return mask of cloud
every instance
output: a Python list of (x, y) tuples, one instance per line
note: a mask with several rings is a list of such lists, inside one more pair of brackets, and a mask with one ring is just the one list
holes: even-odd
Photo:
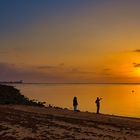
[[(109, 75), (108, 71), (110, 70), (106, 68), (104, 69), (105, 71), (101, 73), (95, 72), (96, 71), (92, 72), (78, 67), (66, 66), (63, 65), (65, 64), (51, 65), (34, 66), (28, 66), (24, 64), (18, 64), (0, 63), (0, 81), (13, 81), (22, 80), (25, 82), (44, 82), (48, 83), (65, 82), (88, 82), (88, 80), (90, 81), (96, 78), (97, 79), (101, 77)], [(40, 70), (41, 69), (43, 70)]]
[(103, 76), (113, 76), (112, 69), (110, 68), (105, 68), (101, 69), (101, 70), (98, 74), (98, 75)]
[(136, 67), (140, 67), (140, 63), (133, 63), (133, 66)]
[(60, 63), (59, 66), (64, 66), (65, 64), (64, 63)]
[(102, 70), (106, 72), (112, 70), (109, 68), (105, 68)]
[(70, 66), (72, 67), (67, 67), (63, 64), (65, 63), (61, 63), (57, 65), (48, 65), (36, 66), (35, 68), (38, 70), (45, 70), (46, 72), (53, 73), (54, 72), (58, 74), (62, 74), (62, 73), (67, 75), (68, 73), (68, 75), (71, 74), (93, 74), (94, 72), (85, 71), (79, 68), (74, 67)]
[(57, 65), (47, 65), (35, 66), (36, 69), (43, 69), (41, 70), (46, 69), (58, 69), (64, 67), (64, 63), (61, 63)]
[(140, 49), (137, 49), (135, 50), (132, 51), (135, 52), (140, 53)]
[(62, 77), (64, 76), (55, 72), (51, 72), (51, 71), (44, 73), (34, 70), (33, 68), (29, 66), (25, 66), (24, 64), (24, 66), (12, 64), (6, 63), (0, 63), (0, 81), (13, 81), (22, 80), (26, 82), (58, 82), (60, 79), (60, 81), (65, 80), (65, 77)]
[(94, 72), (85, 71), (81, 70), (78, 68), (71, 68), (68, 72), (68, 73), (79, 74), (93, 74)]
[(35, 68), (40, 69), (53, 69), (58, 67), (55, 66), (43, 65), (42, 66), (38, 66)]
[[(73, 73), (75, 72), (76, 74), (76, 71), (80, 73), (84, 73), (86, 72), (79, 71), (70, 67), (64, 67), (64, 64), (59, 64), (55, 66), (51, 65), (34, 66), (35, 67), (25, 65), (23, 64), (17, 64), (19, 65), (14, 64), (4, 63), (0, 63), (0, 81), (12, 81), (23, 80), (25, 82), (59, 82), (67, 82), (71, 81), (72, 82), (78, 79), (79, 81), (78, 75), (74, 75), (72, 76), (69, 72), (71, 68)], [(42, 70), (42, 71), (40, 70), (41, 68)]]

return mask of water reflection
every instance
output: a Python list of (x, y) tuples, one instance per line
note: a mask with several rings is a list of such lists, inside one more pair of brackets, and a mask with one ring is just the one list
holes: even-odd
[[(71, 109), (73, 105), (72, 102), (74, 96), (78, 97), (78, 101), (79, 105), (78, 106), (80, 110), (85, 111), (96, 112), (96, 108), (95, 101), (97, 97), (102, 97), (101, 106), (100, 112), (103, 113), (108, 114), (121, 115), (125, 116), (140, 117), (140, 85), (128, 84), (77, 84), (22, 84), (18, 85), (14, 85), (21, 90), (22, 94), (32, 99), (36, 99), (41, 101), (45, 101), (49, 104), (50, 104)], [(132, 92), (133, 89), (136, 92)]]

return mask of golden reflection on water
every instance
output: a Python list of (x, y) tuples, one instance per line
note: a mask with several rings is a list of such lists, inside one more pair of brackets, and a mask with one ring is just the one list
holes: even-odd
[[(22, 84), (20, 85), (16, 85), (17, 88), (21, 90), (22, 94), (32, 99), (36, 99), (40, 101), (46, 101), (47, 104), (51, 104), (53, 105), (62, 107), (72, 109), (72, 101), (74, 96), (77, 96), (79, 105), (78, 106), (79, 110), (85, 111), (96, 112), (96, 108), (95, 103), (96, 97), (102, 97), (101, 103), (101, 107), (100, 111), (101, 113), (119, 115), (123, 116), (140, 117), (140, 85), (130, 84)], [(134, 92), (131, 91), (134, 90)]]

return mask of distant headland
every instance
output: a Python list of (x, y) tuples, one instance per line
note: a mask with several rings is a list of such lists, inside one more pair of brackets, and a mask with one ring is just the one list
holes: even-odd
[(23, 82), (23, 80), (18, 80), (20, 81), (0, 81), (0, 84), (22, 84)]

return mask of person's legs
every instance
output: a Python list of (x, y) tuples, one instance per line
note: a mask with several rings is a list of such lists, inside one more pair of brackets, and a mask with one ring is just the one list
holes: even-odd
[(77, 106), (74, 106), (74, 112), (78, 111), (77, 110)]
[(99, 112), (100, 106), (97, 106), (97, 114), (99, 114)]

